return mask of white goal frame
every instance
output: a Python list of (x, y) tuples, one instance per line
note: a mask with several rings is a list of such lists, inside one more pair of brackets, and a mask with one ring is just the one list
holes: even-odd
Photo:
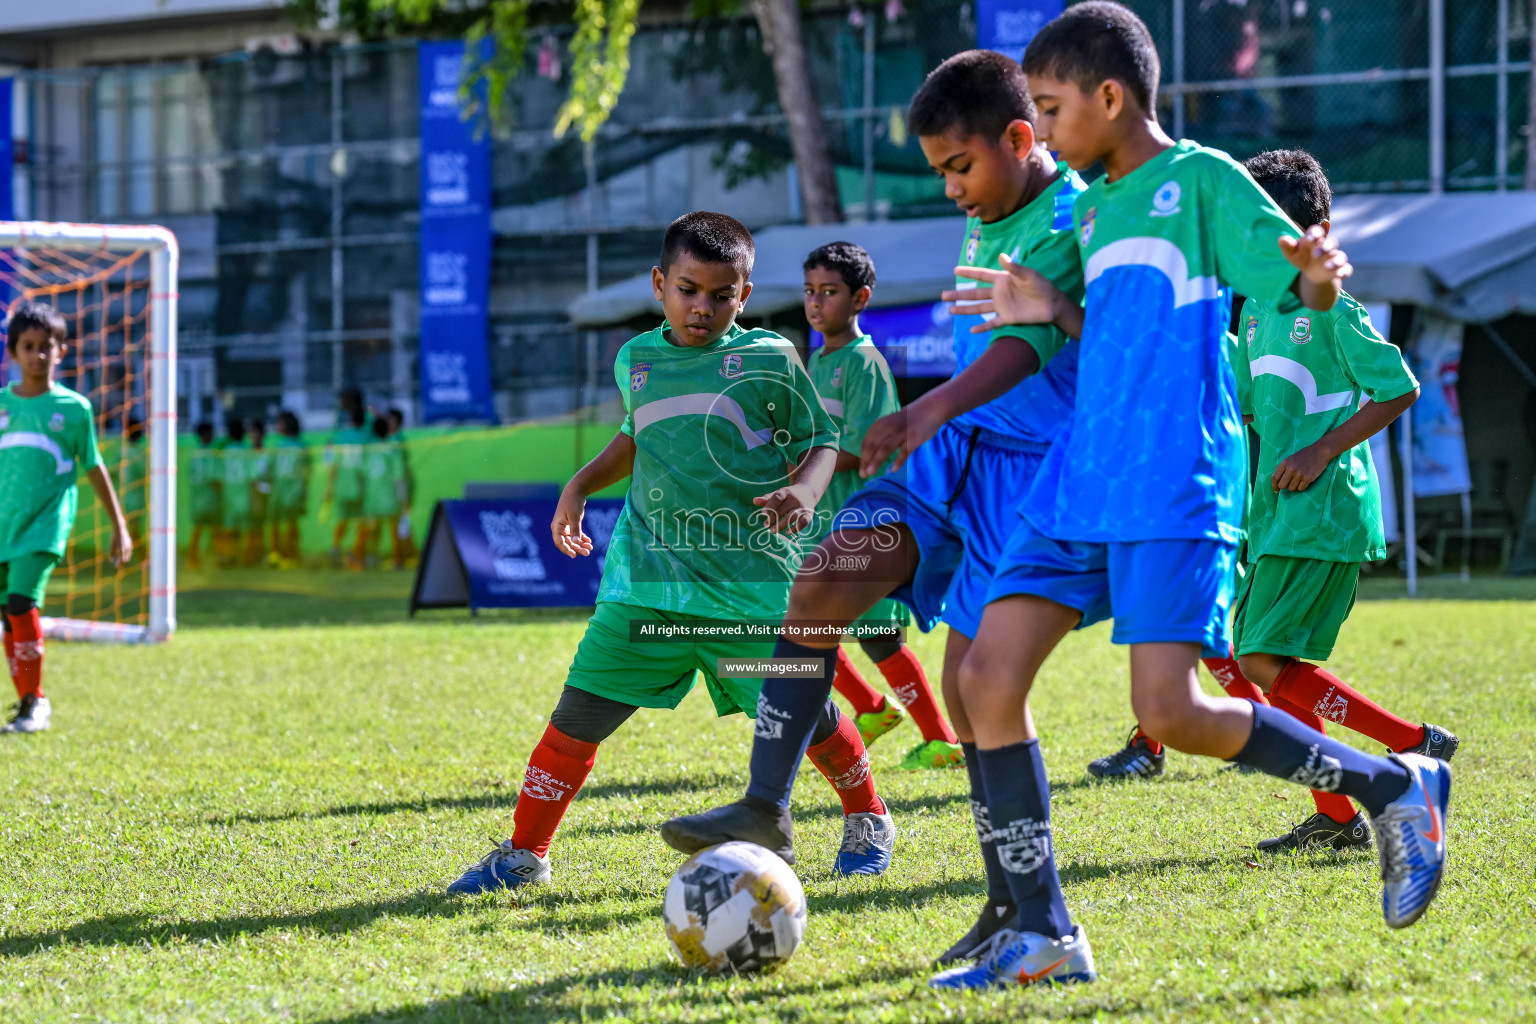
[(147, 626), (62, 618), (44, 618), (44, 632), (49, 638), (129, 643), (157, 642), (169, 639), (176, 629), (177, 321), (179, 246), (172, 231), (159, 225), (117, 225), (0, 221), (0, 248), (19, 249), (45, 248), (148, 253), (150, 265), (149, 349), (147, 362), (149, 486), (149, 609)]

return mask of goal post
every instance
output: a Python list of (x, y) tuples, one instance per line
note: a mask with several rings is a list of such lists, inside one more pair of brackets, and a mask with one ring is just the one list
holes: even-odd
[[(112, 445), (117, 458), (107, 466), (122, 500), (134, 507), (129, 529), (138, 525), (133, 566), (122, 578), (113, 573), (105, 551), (107, 537), (91, 536), (92, 548), (78, 540), (83, 528), (78, 522), (59, 570), (68, 585), (61, 614), (44, 617), (45, 632), (50, 638), (134, 643), (167, 640), (176, 629), (177, 292), (179, 251), (174, 234), (162, 226), (0, 221), (0, 306), (8, 311), (18, 301), (31, 299), (51, 303), (65, 316), (70, 354), (60, 381), (90, 398), (102, 446)], [(136, 468), (132, 434), (143, 430), (143, 469)], [(123, 485), (132, 479), (141, 493)]]

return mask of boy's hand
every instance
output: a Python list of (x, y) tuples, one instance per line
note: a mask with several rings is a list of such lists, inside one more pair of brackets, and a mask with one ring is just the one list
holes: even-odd
[(878, 475), (890, 460), (889, 471), (893, 472), (899, 469), (917, 448), (933, 438), (942, 426), (942, 422), (932, 422), (919, 411), (920, 403), (879, 418), (867, 430), (862, 441), (860, 459), (860, 475), (865, 478)]
[(1305, 490), (1316, 480), (1332, 461), (1330, 453), (1314, 445), (1303, 449), (1285, 459), (1276, 467), (1271, 479), (1272, 489), (1276, 492), (1287, 490), (1299, 492)]
[(1052, 323), (1056, 320), (1066, 296), (1038, 272), (1017, 263), (1004, 254), (998, 258), (1003, 270), (995, 270), (979, 267), (955, 267), (956, 276), (982, 282), (983, 287), (965, 290), (955, 289), (943, 291), (941, 299), (954, 303), (951, 308), (954, 315), (973, 315), (996, 314), (995, 319), (983, 321), (971, 328), (971, 333), (987, 333), (1004, 324)]
[(591, 538), (583, 532), (582, 527), (586, 497), (568, 486), (561, 494), (551, 525), (553, 540), (558, 549), (570, 557), (591, 556), (593, 545)]
[(1318, 285), (1335, 285), (1353, 273), (1353, 268), (1344, 252), (1333, 238), (1325, 234), (1321, 226), (1314, 225), (1306, 230), (1300, 239), (1284, 236), (1279, 239), (1279, 246), (1284, 256), (1298, 271), (1303, 277)]
[(125, 521), (120, 519), (113, 525), (113, 533), (109, 555), (109, 559), (114, 566), (120, 568), (127, 565), (131, 560), (133, 552), (133, 543)]
[(804, 484), (791, 484), (764, 495), (754, 498), (752, 503), (762, 509), (766, 526), (771, 532), (795, 535), (801, 532), (814, 521), (815, 506), (819, 496), (813, 488)]

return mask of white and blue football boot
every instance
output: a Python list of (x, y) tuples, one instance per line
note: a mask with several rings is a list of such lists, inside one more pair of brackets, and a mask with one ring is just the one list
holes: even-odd
[(1415, 923), (1438, 892), (1447, 859), (1445, 830), (1452, 778), (1447, 762), (1412, 753), (1387, 755), (1407, 769), (1411, 780), (1406, 791), (1372, 819), (1378, 846), (1383, 884), (1383, 912), (1388, 926), (1401, 929)]
[(988, 948), (977, 951), (979, 958), (975, 963), (949, 969), (934, 976), (929, 987), (956, 990), (981, 989), (1040, 983), (1092, 982), (1097, 979), (1091, 948), (1081, 925), (1075, 925), (1072, 934), (1064, 939), (1053, 938), (1036, 933), (1023, 933), (1010, 929), (1000, 930), (991, 940)]
[(490, 852), (447, 888), (450, 895), (472, 895), (499, 889), (546, 883), (552, 878), (549, 857), (541, 857), (528, 850), (514, 848), (509, 838), (495, 846)]
[(845, 816), (843, 843), (834, 861), (833, 870), (835, 876), (877, 876), (883, 874), (890, 866), (896, 833), (893, 817), (890, 813), (859, 812)]

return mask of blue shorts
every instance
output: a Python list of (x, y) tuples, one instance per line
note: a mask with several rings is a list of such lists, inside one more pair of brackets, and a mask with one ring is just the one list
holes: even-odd
[(1037, 595), (1082, 612), (1081, 628), (1112, 617), (1114, 643), (1193, 642), (1202, 645), (1202, 656), (1227, 657), (1229, 650), (1228, 616), (1234, 593), (1235, 544), (1211, 539), (1174, 539), (1121, 542), (1059, 541), (1045, 535), (1021, 517), (988, 588), (987, 602), (1015, 595)]
[(874, 479), (848, 499), (833, 525), (842, 528), (868, 528), (879, 524), (906, 523), (917, 541), (920, 559), (914, 578), (893, 591), (892, 596), (911, 608), (919, 626), (926, 632), (941, 620), (967, 637), (974, 638), (987, 598), (988, 583), (1018, 519), (1016, 510), (1049, 446), (1017, 439), (979, 428), (947, 424), (932, 440), (918, 448), (898, 471)]

